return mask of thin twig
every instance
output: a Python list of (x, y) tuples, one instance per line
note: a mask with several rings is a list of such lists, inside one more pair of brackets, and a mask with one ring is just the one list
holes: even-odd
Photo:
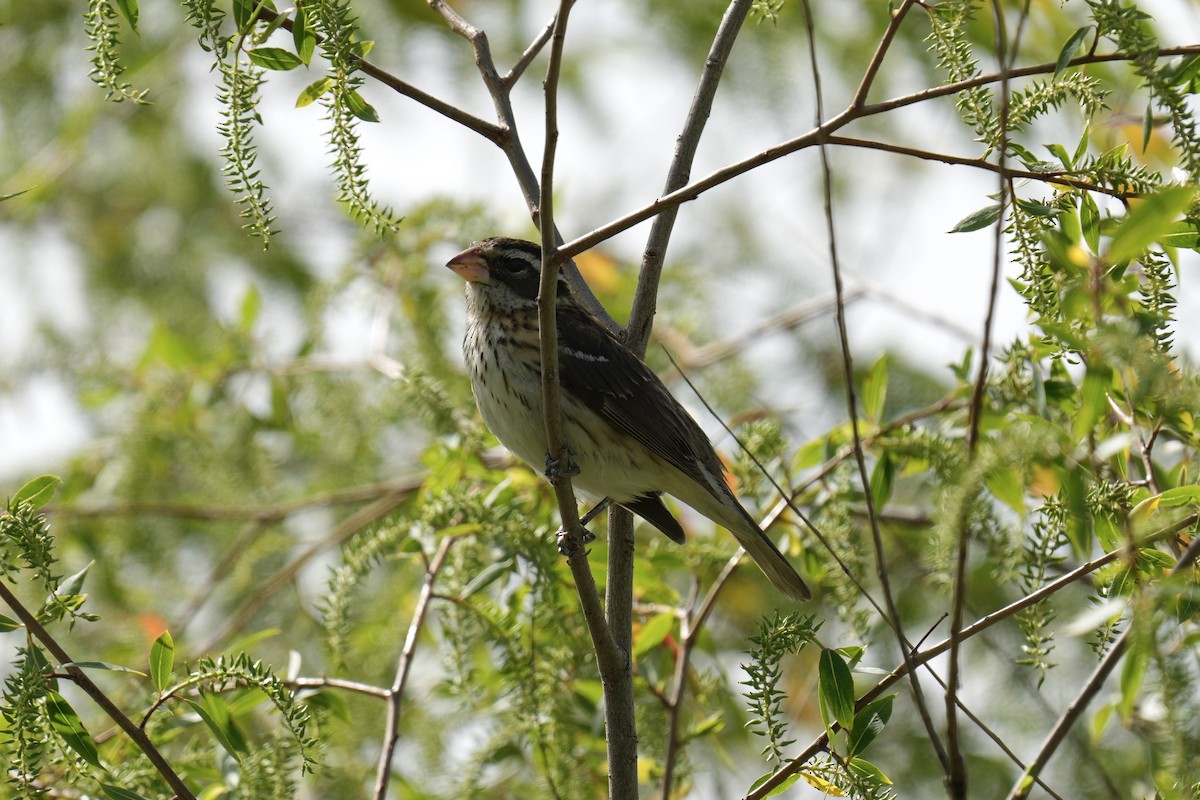
[[(566, 260), (671, 208), (696, 199), (706, 192), (757, 168), (828, 139), (837, 131), (856, 120), (960, 92), (974, 87), (999, 82), (999, 73), (988, 74), (856, 108), (852, 107), (829, 119), (820, 127), (775, 145), (745, 159), (724, 166), (686, 186), (658, 198), (650, 203), (570, 241), (559, 248), (559, 260)], [(1131, 60), (1134, 56), (1123, 54), (1087, 55), (1070, 60), (1069, 67), (1091, 64)], [(1010, 78), (1041, 74), (1054, 74), (1057, 64), (1046, 63), (1009, 71)], [(1159, 57), (1200, 54), (1200, 45), (1160, 49)], [(1030, 173), (1030, 179), (1036, 179), (1038, 173)]]
[(900, 7), (893, 12), (888, 26), (883, 35), (870, 61), (858, 88), (851, 102), (851, 107), (859, 108), (864, 105), (869, 92), (893, 40), (909, 10), (916, 4), (917, 0), (904, 0)]
[(4, 581), (0, 580), (0, 597), (18, 617), (32, 638), (40, 642), (63, 667), (64, 672), (99, 706), (110, 719), (122, 729), (143, 753), (168, 784), (178, 800), (195, 800), (193, 793), (150, 739), (90, 678), (82, 669), (74, 665), (75, 661), (39, 621), (36, 616), (24, 606)]
[[(1114, 643), (1086, 681), (1078, 694), (1066, 708), (1041, 745), (1034, 759), (1008, 795), (1009, 800), (1026, 800), (1034, 782), (1071, 729), (1102, 687), (1105, 681), (1122, 657), (1136, 628), (1131, 624)], [(1190, 567), (1200, 554), (1200, 536), (1194, 538), (1170, 572), (1172, 576)]]
[[(1122, 550), (1118, 549), (1083, 564), (1043, 587), (977, 620), (960, 632), (960, 639), (966, 640), (1055, 594), (1070, 585), (1123, 556)], [(919, 666), (949, 651), (951, 641), (949, 637), (934, 645), (914, 653), (856, 701), (856, 711), (877, 699), (908, 674), (909, 664)], [(824, 732), (769, 778), (745, 796), (744, 800), (762, 800), (784, 781), (801, 770), (810, 759), (828, 747), (828, 732)], [(1167, 540), (1200, 522), (1200, 514), (1192, 514), (1151, 533), (1139, 540), (1138, 546), (1145, 547)], [(1192, 543), (1200, 542), (1198, 536)]]
[[(995, 24), (996, 48), (1001, 67), (999, 110), (998, 179), (999, 213), (993, 229), (993, 253), (992, 272), (976, 378), (970, 399), (966, 443), (968, 464), (974, 464), (976, 459), (989, 371), (991, 341), (1005, 252), (1003, 222), (1009, 199), (1010, 184), (1004, 174), (1007, 160), (1010, 84), (1008, 76), (1016, 50), (1016, 41), (1010, 49), (1003, 8), (994, 0), (992, 5)], [(971, 536), (969, 517), (970, 502), (964, 500), (959, 525), (954, 577), (951, 595), (950, 647), (945, 697), (947, 747), (946, 784), (950, 800), (966, 800), (968, 781), (957, 714), (959, 704), (957, 694), (960, 683), (961, 643), (958, 633), (962, 626), (967, 588), (967, 573)], [(1023, 14), (1029, 12), (1027, 2)]]
[(342, 689), (353, 693), (387, 699), (391, 694), (389, 689), (359, 682), (342, 679), (326, 677), (299, 677), (287, 682), (288, 686), (296, 690), (330, 688)]
[(198, 651), (205, 652), (213, 650), (230, 635), (248, 622), (276, 591), (290, 583), (311, 560), (324, 551), (346, 540), (363, 528), (387, 515), (403, 502), (411, 492), (403, 489), (388, 494), (348, 516), (337, 525), (322, 539), (312, 544), (278, 571), (260, 583), (256, 589), (221, 626)]
[(378, 763), (373, 797), (377, 800), (386, 799), (391, 770), (391, 764), (399, 737), (400, 706), (413, 661), (419, 634), (423, 626), (433, 595), (433, 588), (452, 546), (462, 536), (445, 536), (441, 540), (431, 561), (427, 566), (423, 583), (408, 629), (404, 645), (398, 660), (396, 672), (393, 682), (387, 693), (387, 706), (384, 741), (380, 758)]
[[(841, 352), (848, 413), (854, 446), (854, 456), (863, 490), (876, 565), (876, 572), (886, 607), (885, 620), (894, 631), (903, 659), (908, 664), (910, 651), (891, 585), (881, 530), (875, 508), (860, 430), (852, 357), (845, 315), (844, 290), (838, 253), (836, 229), (834, 220), (832, 174), (826, 143), (822, 140), (817, 143), (820, 158), (825, 216), (830, 262), (837, 301), (836, 325)], [(910, 664), (910, 686), (915, 705), (927, 732), (928, 738), (941, 764), (945, 767), (947, 760), (915, 672)], [(807, 30), (816, 105), (817, 127), (821, 129), (824, 116), (821, 84), (812, 11), (809, 0), (802, 2)]]
[[(716, 32), (682, 130), (677, 138), (675, 152), (668, 170), (663, 192), (667, 194), (687, 184), (698, 146), (711, 110), (717, 89), (734, 44), (752, 5), (752, 0), (732, 0), (726, 10)], [(679, 206), (673, 206), (654, 218), (644, 251), (625, 341), (636, 354), (643, 356), (650, 337), (661, 274), (669, 242), (677, 216)]]
[(501, 82), (507, 89), (511, 89), (524, 73), (527, 68), (541, 51), (550, 39), (555, 27), (555, 18), (552, 18), (517, 60), (506, 74), (502, 76)]

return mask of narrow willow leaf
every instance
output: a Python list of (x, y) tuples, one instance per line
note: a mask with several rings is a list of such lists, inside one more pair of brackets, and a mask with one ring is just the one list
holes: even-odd
[(1170, 186), (1138, 201), (1122, 221), (1114, 234), (1107, 255), (1108, 262), (1115, 264), (1123, 263), (1138, 256), (1160, 238), (1170, 233), (1184, 210), (1188, 207), (1196, 193), (1197, 186)]
[[(792, 787), (795, 782), (800, 779), (801, 774), (793, 774), (784, 780), (777, 786), (767, 793), (766, 797), (774, 797), (782, 794)], [(772, 772), (766, 774), (755, 780), (750, 789), (752, 791), (765, 783), (776, 774)]]
[(21, 623), (4, 615), (0, 615), (0, 633), (10, 632), (23, 626)]
[(892, 694), (875, 700), (854, 715), (854, 721), (849, 733), (848, 742), (848, 754), (852, 756), (864, 752), (875, 739), (890, 719), (893, 701), (896, 695)]
[(1175, 487), (1162, 492), (1160, 499), (1161, 504), (1165, 507), (1176, 507), (1186, 505), (1200, 506), (1200, 486), (1190, 485)]
[(88, 669), (129, 673), (145, 677), (145, 673), (130, 667), (109, 662), (92, 661), (78, 662), (73, 661), (64, 663), (62, 667), (74, 667), (80, 669)]
[(1081, 197), (1080, 210), (1080, 220), (1082, 233), (1084, 240), (1093, 253), (1099, 253), (1100, 225), (1100, 215), (1097, 203), (1089, 192), (1084, 192)]
[(228, 754), (240, 763), (242, 755), (249, 751), (244, 737), (234, 724), (228, 712), (224, 699), (205, 694), (199, 702), (184, 697), (184, 700), (199, 716)]
[(77, 713), (61, 695), (50, 690), (46, 695), (46, 710), (53, 728), (68, 746), (87, 762), (98, 768), (103, 769), (95, 742), (85, 728)]
[(895, 470), (895, 460), (888, 452), (884, 452), (877, 462), (870, 477), (870, 487), (873, 504), (877, 510), (882, 508), (889, 500), (892, 492)]
[(1055, 78), (1066, 69), (1070, 61), (1078, 51), (1093, 28), (1090, 26), (1085, 26), (1076, 30), (1064, 45), (1058, 57), (1054, 74)]
[(639, 658), (662, 643), (673, 627), (675, 620), (674, 614), (665, 612), (652, 617), (640, 630), (633, 643), (633, 654), (635, 659)]
[(295, 105), (296, 109), (310, 105), (329, 91), (333, 84), (333, 79), (329, 77), (324, 77), (314, 82), (303, 89), (297, 98)]
[(162, 633), (152, 645), (149, 657), (152, 683), (157, 691), (161, 694), (169, 685), (174, 661), (175, 649), (173, 638), (168, 630)]
[(893, 782), (876, 766), (872, 763), (859, 758), (854, 758), (849, 762), (848, 767), (850, 771), (854, 773), (861, 779), (869, 780), (878, 785), (892, 785)]
[(1195, 249), (1200, 248), (1200, 227), (1195, 222), (1184, 220), (1174, 224), (1167, 233), (1160, 237), (1158, 241), (1164, 246), (1185, 249)]
[(12, 499), (10, 506), (14, 507), (21, 503), (27, 503), (35, 510), (45, 505), (52, 497), (61, 481), (56, 475), (43, 475), (29, 481), (19, 489)]
[(1000, 216), (1001, 207), (998, 203), (978, 210), (959, 221), (949, 232), (952, 233), (977, 231), (996, 223)]
[(265, 69), (280, 71), (287, 71), (302, 66), (305, 62), (297, 55), (285, 49), (276, 47), (260, 47), (248, 51), (248, 56), (253, 63)]
[(818, 687), (822, 709), (844, 729), (850, 730), (854, 722), (854, 692), (852, 675), (844, 660), (836, 651), (827, 648), (822, 650), (819, 660)]
[(105, 794), (113, 800), (147, 800), (143, 796), (133, 791), (109, 784), (101, 783), (101, 787)]
[(875, 361), (863, 382), (863, 412), (869, 421), (878, 423), (882, 420), (886, 398), (888, 373), (887, 372), (887, 358), (885, 354)]
[(132, 30), (135, 34), (139, 33), (138, 28), (139, 9), (137, 0), (117, 0), (117, 5), (122, 15), (126, 20)]
[(1144, 113), (1143, 124), (1142, 152), (1143, 154), (1148, 150), (1154, 127), (1153, 102), (1148, 102)]
[(305, 65), (309, 65), (316, 46), (316, 35), (308, 28), (308, 16), (303, 6), (297, 6), (295, 10), (292, 33), (296, 51), (300, 59)]
[(347, 96), (347, 107), (354, 116), (366, 122), (376, 123), (380, 121), (378, 114), (372, 105), (366, 102), (359, 92), (355, 91), (350, 91)]

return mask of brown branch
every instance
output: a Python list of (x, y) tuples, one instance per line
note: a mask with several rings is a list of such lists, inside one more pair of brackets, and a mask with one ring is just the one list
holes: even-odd
[(312, 544), (278, 571), (260, 583), (255, 591), (226, 619), (224, 623), (198, 651), (205, 652), (213, 650), (230, 635), (248, 622), (276, 591), (291, 582), (308, 563), (322, 552), (346, 540), (366, 526), (389, 514), (407, 498), (410, 493), (407, 489), (398, 489), (355, 512), (340, 522), (321, 540)]
[[(1073, 583), (1124, 556), (1123, 549), (1116, 549), (1081, 565), (1041, 588), (977, 620), (960, 631), (960, 639), (966, 640), (1055, 594)], [(915, 666), (922, 665), (948, 651), (952, 640), (948, 638), (932, 646), (914, 653), (856, 701), (856, 712), (878, 698), (908, 674), (909, 662)], [(768, 779), (746, 795), (744, 800), (762, 800), (784, 781), (801, 770), (806, 762), (828, 747), (828, 732), (822, 734)], [(1144, 547), (1169, 539), (1200, 522), (1200, 514), (1192, 514), (1141, 538), (1137, 545)]]
[(25, 607), (10, 589), (5, 581), (0, 580), (0, 598), (12, 609), (32, 637), (41, 643), (63, 667), (64, 673), (93, 700), (116, 725), (122, 729), (142, 752), (168, 784), (179, 800), (195, 800), (195, 796), (150, 739), (88, 676), (85, 671), (74, 665), (75, 661), (39, 621), (36, 616)]
[(378, 764), (373, 797), (377, 800), (386, 799), (391, 770), (391, 764), (399, 737), (400, 706), (415, 654), (418, 636), (423, 626), (433, 595), (433, 588), (453, 544), (463, 536), (459, 535), (442, 538), (434, 555), (427, 567), (422, 585), (397, 665), (396, 672), (392, 685), (386, 692), (387, 705), (384, 742)]
[[(1026, 800), (1035, 780), (1084, 711), (1091, 702), (1124, 654), (1135, 628), (1131, 623), (1117, 640), (1089, 677), (1078, 694), (1064, 710), (1058, 721), (1043, 741), (1034, 759), (1008, 795), (1009, 800)], [(1173, 576), (1190, 567), (1200, 555), (1200, 536), (1194, 538), (1169, 574)]]

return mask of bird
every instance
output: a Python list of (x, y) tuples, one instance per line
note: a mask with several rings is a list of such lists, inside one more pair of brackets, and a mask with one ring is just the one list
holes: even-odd
[[(661, 500), (665, 492), (729, 531), (776, 588), (798, 603), (811, 599), (811, 591), (799, 574), (736, 498), (725, 477), (723, 466), (707, 436), (651, 369), (610, 330), (578, 302), (561, 272), (557, 283), (556, 316), (562, 425), (572, 464), (573, 485), (589, 498), (605, 499), (638, 515), (678, 544), (685, 541), (685, 531)], [(542, 253), (538, 243), (497, 236), (476, 243), (451, 258), (446, 266), (465, 280), (467, 317), (463, 350), (472, 391), (484, 422), (503, 445), (536, 469), (547, 460), (547, 439), (543, 422), (538, 307)]]

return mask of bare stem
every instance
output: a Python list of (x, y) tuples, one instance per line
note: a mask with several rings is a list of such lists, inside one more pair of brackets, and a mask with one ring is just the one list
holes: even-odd
[(447, 536), (442, 538), (434, 555), (426, 569), (423, 584), (408, 629), (405, 642), (399, 657), (395, 676), (392, 684), (386, 695), (387, 707), (383, 747), (378, 764), (373, 797), (377, 800), (386, 799), (391, 770), (391, 764), (399, 737), (400, 706), (413, 661), (419, 634), (423, 626), (433, 595), (433, 588), (452, 546), (461, 537)]
[[(961, 630), (958, 638), (966, 640), (1055, 594), (1084, 577), (1122, 557), (1124, 553), (1122, 549), (1116, 549), (1081, 565), (1041, 588), (979, 619)], [(856, 710), (861, 709), (882, 695), (908, 674), (910, 669), (920, 666), (948, 651), (952, 643), (949, 637), (934, 645), (912, 653), (897, 667), (856, 701)], [(761, 800), (766, 797), (785, 780), (800, 771), (809, 760), (828, 747), (828, 733), (823, 733), (802, 751), (754, 790), (745, 796), (745, 800)], [(1138, 546), (1148, 546), (1171, 538), (1200, 522), (1200, 514), (1192, 514), (1144, 537), (1137, 542)], [(1192, 543), (1200, 550), (1200, 536)]]
[(195, 800), (195, 796), (144, 731), (125, 714), (88, 676), (85, 671), (74, 665), (74, 660), (39, 621), (36, 616), (24, 606), (4, 581), (0, 580), (0, 597), (15, 613), (31, 636), (42, 644), (63, 667), (63, 671), (92, 699), (117, 726), (121, 728), (144, 754), (170, 787), (179, 800)]

